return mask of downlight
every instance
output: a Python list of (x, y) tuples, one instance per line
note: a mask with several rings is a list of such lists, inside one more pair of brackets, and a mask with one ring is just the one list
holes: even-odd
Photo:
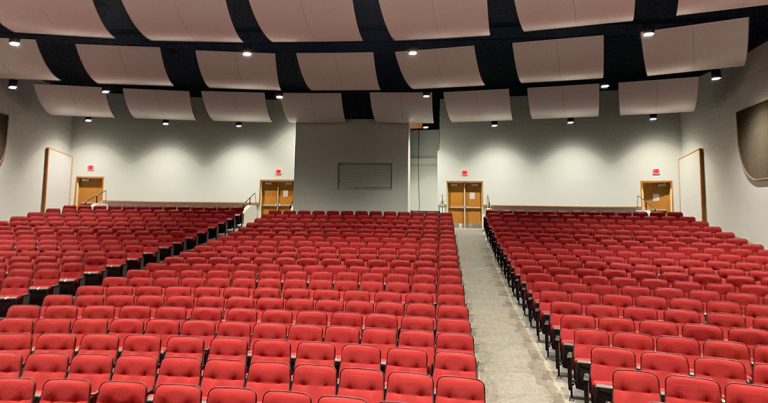
[(431, 98), (431, 94), (430, 93), (425, 91), (425, 92), (422, 93), (422, 98), (427, 99)]
[(162, 126), (170, 126), (170, 121), (168, 120), (163, 120), (162, 122)]
[(499, 122), (497, 121), (492, 121), (491, 123), (491, 127), (493, 128), (497, 128), (499, 126)]
[(656, 114), (650, 114), (649, 116), (649, 120), (650, 122), (654, 122), (658, 120), (658, 115)]
[(610, 84), (604, 83), (600, 85), (600, 89), (605, 90), (609, 89), (610, 88)]
[(101, 92), (102, 94), (107, 95), (111, 93), (111, 89), (108, 87), (102, 87)]
[(241, 122), (236, 122), (235, 125), (236, 128), (241, 128), (243, 127), (243, 123)]
[(568, 125), (574, 125), (575, 123), (575, 119), (573, 118), (567, 118), (566, 123)]
[(722, 74), (721, 70), (717, 69), (711, 72), (711, 81), (718, 81), (722, 80)]
[(93, 118), (91, 117), (86, 117), (85, 119), (84, 117), (84, 122), (87, 123), (91, 123), (93, 122)]
[(284, 95), (281, 93), (279, 93), (275, 95), (275, 99), (277, 100), (281, 100), (284, 99)]
[(427, 130), (431, 127), (427, 124), (423, 124), (422, 127), (423, 130)]
[(655, 30), (651, 29), (649, 30), (644, 30), (641, 34), (643, 38), (651, 38), (655, 36)]
[(414, 49), (412, 49), (408, 51), (408, 55), (411, 56), (417, 56), (418, 54), (418, 50)]
[(7, 87), (8, 89), (13, 91), (18, 89), (18, 80), (14, 79), (12, 79), (8, 81), (8, 85)]
[(21, 45), (21, 39), (19, 38), (10, 38), (8, 42), (10, 47), (20, 47)]

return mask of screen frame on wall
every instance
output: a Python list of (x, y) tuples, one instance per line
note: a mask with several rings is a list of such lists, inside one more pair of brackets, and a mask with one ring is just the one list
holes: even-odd
[(49, 186), (49, 174), (51, 166), (51, 154), (54, 153), (59, 154), (69, 159), (69, 172), (67, 176), (68, 179), (67, 184), (67, 190), (68, 194), (66, 203), (72, 203), (72, 189), (73, 185), (72, 181), (74, 166), (74, 159), (72, 155), (57, 149), (49, 147), (45, 148), (45, 154), (42, 186), (41, 207), (41, 212), (45, 211), (47, 207)]
[[(745, 158), (751, 155), (746, 153), (747, 149), (753, 150), (755, 147), (746, 144), (749, 140), (754, 141), (762, 140), (762, 149), (756, 151), (761, 152), (768, 151), (768, 100), (766, 100), (741, 110), (736, 113), (737, 128), (737, 145), (739, 152), (740, 159), (745, 175), (752, 181), (768, 181), (768, 165), (764, 166), (749, 162), (755, 160), (755, 158)], [(757, 159), (764, 164), (768, 164), (765, 160), (764, 155), (760, 155)], [(757, 174), (752, 170), (759, 169), (763, 173)], [(760, 129), (764, 130), (757, 133), (752, 132)]]
[(684, 182), (682, 172), (682, 164), (683, 160), (696, 156), (699, 158), (698, 169), (699, 179), (701, 220), (706, 222), (708, 217), (707, 210), (706, 179), (705, 176), (705, 162), (704, 151), (702, 148), (698, 148), (678, 158), (678, 211), (685, 213), (685, 209), (683, 205), (684, 197), (683, 186)]
[(8, 137), (9, 119), (9, 115), (5, 114), (0, 114), (0, 166), (2, 166), (7, 149)]

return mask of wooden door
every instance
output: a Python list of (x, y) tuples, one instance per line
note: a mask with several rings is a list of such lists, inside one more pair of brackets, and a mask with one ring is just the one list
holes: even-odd
[(641, 191), (644, 209), (649, 210), (672, 211), (672, 181), (649, 181), (641, 183)]
[(268, 214), (272, 211), (276, 211), (278, 208), (279, 190), (278, 181), (262, 181), (261, 186), (261, 195), (260, 199), (261, 211), (261, 215), (264, 216)]
[(482, 182), (465, 182), (465, 189), (466, 211), (466, 226), (482, 226), (482, 209), (483, 205), (482, 186)]
[(453, 221), (455, 225), (464, 225), (465, 221), (464, 222), (465, 190), (464, 182), (448, 182), (448, 207), (449, 211), (453, 217)]
[(104, 201), (103, 191), (104, 191), (104, 177), (77, 177), (76, 186), (76, 198), (77, 205), (81, 205), (85, 203), (89, 204), (100, 203)]
[(294, 200), (294, 183), (290, 181), (286, 181), (282, 182), (278, 182), (278, 210), (291, 210)]

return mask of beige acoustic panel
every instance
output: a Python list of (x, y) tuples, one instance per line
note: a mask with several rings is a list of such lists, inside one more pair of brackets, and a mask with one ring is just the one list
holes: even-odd
[(487, 0), (378, 0), (388, 31), (394, 40), (414, 40), (490, 36)]
[(197, 50), (196, 55), (202, 76), (208, 88), (256, 90), (280, 90), (275, 54), (269, 53), (253, 53), (251, 57), (244, 57), (241, 52), (211, 51)]
[(474, 46), (425, 49), (419, 50), (417, 56), (409, 56), (407, 51), (396, 52), (396, 56), (402, 74), (409, 86), (414, 89), (442, 88), (483, 86), (484, 83), (480, 74)]
[(131, 115), (136, 118), (141, 119), (195, 120), (191, 105), (190, 94), (184, 91), (135, 89), (127, 88), (123, 90), (126, 104)]
[(693, 112), (697, 103), (699, 79), (695, 77), (686, 78), (629, 82), (619, 83), (620, 115), (640, 115)]
[(103, 118), (113, 118), (114, 116), (110, 108), (106, 95), (102, 94), (100, 87), (73, 86), (65, 85), (35, 84), (35, 89), (38, 99), (42, 106), (49, 114), (57, 116), (69, 116)]
[(371, 105), (375, 121), (382, 123), (434, 123), (434, 118), (432, 98), (423, 98), (422, 93), (408, 92), (371, 92), (370, 97)]
[(269, 114), (264, 93), (250, 92), (234, 92), (202, 91), (202, 97), (206, 110), (213, 121), (234, 122), (272, 122)]
[(599, 116), (599, 94), (600, 92), (598, 84), (588, 84), (584, 85), (546, 87), (528, 88), (528, 97), (531, 116), (534, 119), (547, 119), (595, 117)]
[(207, 42), (242, 42), (231, 20), (226, 0), (122, 0), (128, 15), (138, 30), (147, 38), (154, 41), (184, 41)]
[(524, 31), (533, 31), (624, 22), (633, 21), (635, 10), (635, 0), (514, 0), (518, 18)]
[(768, 0), (678, 0), (677, 16), (720, 11), (768, 5)]
[[(35, 80), (58, 81), (59, 79), (52, 73), (41, 55), (37, 42), (33, 39), (23, 39), (21, 47), (13, 47), (3, 44), (0, 47), (0, 78), (28, 80)], [(7, 42), (7, 38), (2, 38), (0, 41)]]
[(378, 90), (379, 86), (373, 52), (355, 52), (353, 53), (298, 53), (297, 57), (303, 78), (309, 89), (315, 91), (327, 91), (340, 90), (353, 91)]
[(288, 121), (299, 123), (343, 123), (345, 120), (341, 93), (286, 93), (282, 101), (284, 112)]
[(173, 86), (166, 72), (160, 48), (154, 47), (77, 44), (76, 47), (84, 67), (92, 79), (99, 84), (131, 85)]
[(715, 22), (656, 30), (655, 36), (642, 39), (644, 59), (647, 75), (652, 76), (681, 73), (742, 66), (746, 63), (749, 35), (749, 17)]
[(93, 0), (1, 0), (0, 5), (0, 23), (8, 29), (14, 32), (36, 34), (101, 38), (114, 38), (104, 25), (97, 11)]
[(359, 30), (352, 0), (250, 0), (252, 10), (260, 27), (269, 40), (273, 42), (325, 42), (348, 41), (363, 41)]
[(499, 90), (454, 91), (444, 92), (444, 99), (447, 112), (449, 119), (453, 122), (476, 122), (509, 121), (513, 119), (511, 111), (510, 98), (509, 90), (505, 89)]
[(513, 49), (515, 62), (518, 75), (521, 82), (526, 83), (585, 80), (604, 78), (604, 36), (598, 36), (583, 37), (535, 41), (513, 43)]

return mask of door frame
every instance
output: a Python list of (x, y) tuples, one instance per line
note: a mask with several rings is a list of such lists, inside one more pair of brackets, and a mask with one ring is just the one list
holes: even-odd
[[(464, 185), (463, 192), (463, 218), (461, 226), (463, 228), (469, 228), (467, 222), (467, 204), (466, 185), (467, 183), (476, 184), (480, 184), (480, 202), (481, 222), (485, 215), (485, 213), (483, 196), (484, 192), (484, 181), (480, 180), (446, 180), (446, 187), (448, 198), (446, 205), (446, 210), (450, 213), (451, 209), (450, 200), (450, 183), (459, 183)], [(482, 223), (479, 225), (482, 227)]]
[(674, 186), (673, 180), (640, 180), (640, 199), (642, 204), (641, 207), (645, 210), (645, 203), (644, 184), (658, 184), (665, 183), (669, 185), (670, 193), (670, 207), (669, 212), (675, 212), (674, 193)]
[(279, 209), (280, 204), (279, 203), (280, 197), (279, 193), (280, 189), (279, 184), (282, 183), (292, 183), (295, 191), (295, 180), (291, 179), (263, 179), (260, 180), (258, 205), (259, 209), (259, 215), (261, 218), (264, 208), (263, 199), (264, 183), (269, 182), (278, 183), (278, 187), (277, 204), (276, 208)]
[[(105, 176), (75, 176), (75, 188), (73, 204), (74, 205), (79, 207), (80, 205), (78, 202), (80, 187), (80, 179), (101, 179), (102, 183), (102, 191), (106, 190), (105, 181)], [(103, 196), (102, 199), (103, 201)]]

